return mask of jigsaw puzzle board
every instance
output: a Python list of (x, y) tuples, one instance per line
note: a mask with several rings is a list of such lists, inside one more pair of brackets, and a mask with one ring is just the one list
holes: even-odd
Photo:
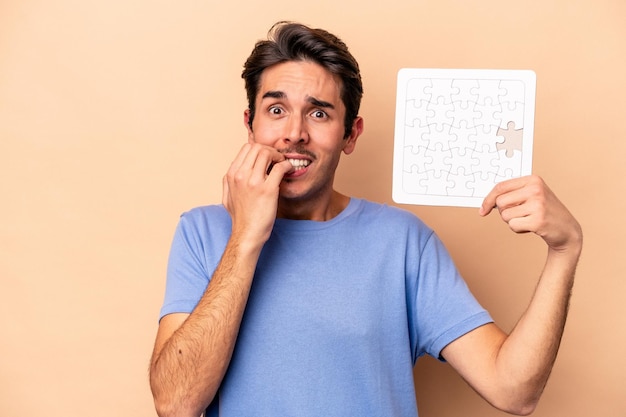
[(531, 173), (536, 81), (535, 72), (527, 70), (417, 69), (404, 68), (398, 72), (393, 171), (393, 201), (406, 204), (479, 207), (483, 199), (497, 182)]

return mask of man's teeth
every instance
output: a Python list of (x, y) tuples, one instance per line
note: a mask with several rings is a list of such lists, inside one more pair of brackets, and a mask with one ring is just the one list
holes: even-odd
[(310, 164), (310, 161), (306, 159), (296, 159), (288, 158), (287, 160), (291, 163), (294, 169), (297, 170), (302, 169), (306, 167)]

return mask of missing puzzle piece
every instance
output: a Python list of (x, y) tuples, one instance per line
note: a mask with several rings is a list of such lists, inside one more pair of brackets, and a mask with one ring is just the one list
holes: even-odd
[(496, 147), (498, 151), (505, 150), (507, 158), (513, 158), (515, 150), (522, 152), (523, 131), (523, 127), (522, 129), (515, 130), (515, 122), (509, 121), (506, 129), (498, 128), (496, 135), (504, 138), (505, 139), (501, 142), (496, 143)]

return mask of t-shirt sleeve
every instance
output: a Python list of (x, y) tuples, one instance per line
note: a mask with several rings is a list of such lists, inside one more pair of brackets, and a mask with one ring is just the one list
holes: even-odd
[(191, 313), (201, 298), (222, 256), (231, 232), (231, 223), (230, 216), (222, 205), (213, 205), (194, 208), (182, 214), (174, 234), (168, 262), (165, 297), (159, 317), (172, 313)]
[(421, 250), (419, 260), (415, 298), (413, 328), (416, 342), (413, 353), (414, 359), (426, 353), (442, 361), (441, 352), (444, 347), (459, 337), (480, 326), (493, 321), (489, 314), (477, 301), (460, 275), (447, 250), (436, 234), (432, 233)]
[(181, 217), (175, 231), (171, 247), (168, 261), (166, 285), (164, 302), (161, 309), (160, 318), (171, 313), (191, 313), (204, 292), (209, 281), (206, 264), (203, 254), (203, 243), (198, 228), (197, 222), (195, 222), (192, 215), (185, 213)]

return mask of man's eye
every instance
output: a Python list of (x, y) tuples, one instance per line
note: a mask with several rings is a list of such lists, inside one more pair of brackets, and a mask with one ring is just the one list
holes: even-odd
[(270, 107), (269, 112), (274, 115), (278, 115), (282, 114), (282, 109), (279, 107), (272, 106), (274, 107)]
[(321, 110), (317, 110), (313, 112), (312, 115), (315, 118), (324, 118), (328, 115), (323, 111)]

